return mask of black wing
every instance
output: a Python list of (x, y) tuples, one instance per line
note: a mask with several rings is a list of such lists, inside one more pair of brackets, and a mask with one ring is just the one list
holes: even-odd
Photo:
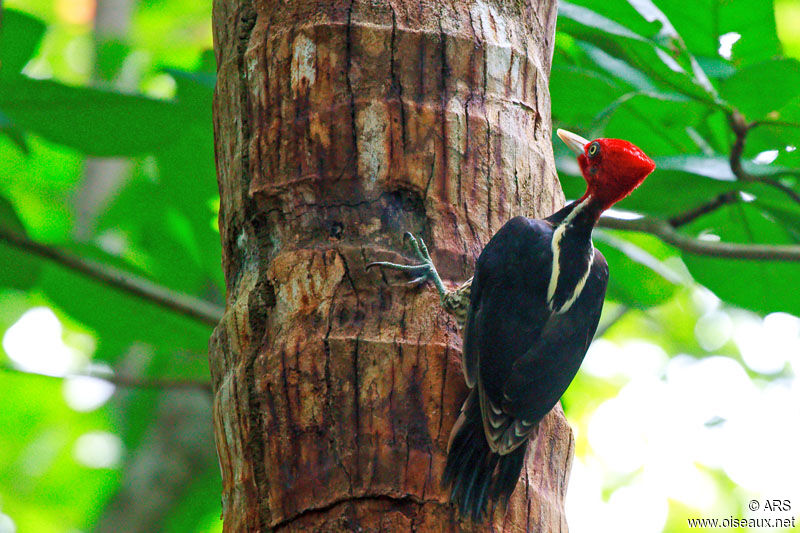
[(503, 226), (484, 249), (478, 262), (472, 288), (472, 297), (465, 335), (464, 358), (465, 373), (470, 386), (477, 384), (485, 433), (492, 450), (502, 454), (509, 453), (525, 441), (531, 429), (556, 403), (576, 374), (597, 326), (604, 298), (608, 273), (606, 261), (597, 250), (590, 275), (577, 301), (564, 314), (552, 314), (546, 303), (547, 286), (552, 268), (552, 226), (546, 222), (516, 217)]
[(477, 262), (471, 289), (471, 299), (464, 336), (463, 362), (468, 385), (472, 388), (477, 382), (480, 368), (482, 385), (495, 393), (501, 393), (504, 379), (503, 369), (524, 354), (539, 335), (541, 329), (550, 314), (545, 301), (547, 281), (543, 271), (550, 272), (552, 257), (551, 249), (552, 227), (544, 221), (515, 217), (507, 222), (493, 237), (483, 250)]
[(567, 312), (551, 316), (538, 339), (523, 356), (516, 361), (504, 389), (503, 405), (510, 415), (527, 420), (534, 423), (543, 417), (557, 402), (576, 375), (591, 342), (600, 319), (608, 277), (607, 263), (601, 253), (595, 249), (595, 256), (589, 278), (579, 298)]

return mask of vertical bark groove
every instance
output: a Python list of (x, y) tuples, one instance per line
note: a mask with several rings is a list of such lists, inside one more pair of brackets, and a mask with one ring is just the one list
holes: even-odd
[(214, 30), (219, 73), (214, 105), (217, 164), (221, 197), (220, 223), (227, 288), (226, 311), (210, 342), (216, 440), (222, 469), (224, 531), (385, 530), (451, 531), (506, 530), (554, 531), (564, 528), (563, 501), (572, 437), (559, 409), (547, 416), (531, 444), (524, 474), (508, 508), (496, 510), (492, 523), (479, 526), (458, 520), (439, 485), (450, 430), (466, 393), (459, 364), (461, 340), (453, 322), (439, 309), (437, 296), (430, 289), (410, 287), (395, 274), (363, 270), (368, 261), (383, 259), (402, 261), (403, 231), (423, 236), (442, 275), (456, 283), (469, 277), (478, 253), (501, 223), (515, 215), (543, 216), (562, 201), (551, 154), (547, 84), (552, 41), (545, 33), (554, 23), (553, 1), (533, 8), (510, 0), (454, 0), (447, 2), (340, 0), (319, 4), (305, 0), (282, 2), (216, 0), (214, 7)]

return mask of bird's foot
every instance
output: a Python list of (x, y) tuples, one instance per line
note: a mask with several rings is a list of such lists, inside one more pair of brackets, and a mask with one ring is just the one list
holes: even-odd
[(418, 239), (408, 232), (404, 234), (409, 240), (412, 250), (421, 263), (417, 265), (406, 265), (388, 262), (375, 262), (371, 263), (366, 266), (367, 270), (373, 267), (387, 268), (406, 272), (416, 277), (408, 283), (410, 284), (418, 284), (429, 280), (433, 282), (440, 296), (443, 297), (447, 292), (441, 279), (432, 261), (426, 245), (421, 238)]

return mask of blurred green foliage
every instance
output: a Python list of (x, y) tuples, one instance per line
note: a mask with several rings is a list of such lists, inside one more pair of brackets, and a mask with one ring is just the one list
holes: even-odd
[[(219, 234), (209, 222), (215, 217), (216, 188), (211, 117), (214, 66), (210, 62), (210, 4), (174, 1), (136, 4), (126, 41), (92, 41), (91, 2), (46, 2), (5, 3), (0, 32), (0, 169), (5, 178), (0, 185), (0, 223), (3, 229), (24, 233), (40, 242), (55, 244), (82, 257), (121, 268), (164, 285), (220, 303), (223, 294)], [(6, 429), (0, 437), (0, 513), (12, 518), (19, 531), (47, 532), (88, 530), (103, 520), (106, 505), (129, 490), (131, 464), (153, 458), (151, 434), (158, 428), (163, 393), (156, 390), (118, 389), (113, 401), (89, 412), (76, 411), (61, 380), (5, 371), (0, 374), (3, 391), (1, 421)], [(87, 358), (110, 365), (124, 374), (148, 377), (208, 380), (206, 352), (210, 328), (0, 243), (0, 329), (4, 332), (31, 308), (50, 306), (65, 326), (64, 340), (78, 332), (94, 337), (93, 347), (85, 348), (72, 370), (81, 371)], [(157, 515), (166, 531), (216, 531), (221, 528), (219, 502), (220, 483), (208, 421), (199, 429), (210, 452), (169, 502), (171, 511)], [(121, 186), (98, 213), (90, 239), (75, 238), (76, 203), (88, 156), (121, 157), (129, 162), (119, 179)], [(111, 466), (88, 465), (79, 457), (80, 436), (97, 431), (115, 433), (122, 441), (123, 459)], [(7, 369), (15, 366), (3, 346), (0, 357)], [(163, 462), (178, 461), (181, 454), (176, 448), (174, 457), (164, 455)]]
[[(136, 3), (126, 39), (92, 39), (91, 1), (6, 3), (0, 30), (0, 175), (0, 227), (134, 273), (165, 286), (218, 303), (223, 299), (219, 236), (213, 222), (219, 205), (215, 180), (211, 102), (214, 82), (209, 3), (174, 0)], [(740, 199), (679, 228), (689, 236), (739, 243), (800, 244), (800, 205), (788, 190), (800, 195), (800, 63), (781, 52), (800, 53), (797, 35), (783, 26), (800, 22), (800, 7), (792, 1), (708, 0), (690, 10), (679, 0), (576, 0), (560, 3), (551, 86), (554, 124), (592, 137), (621, 137), (632, 140), (656, 160), (659, 168), (619, 209), (666, 220), (733, 190)], [(162, 392), (132, 389), (88, 413), (73, 409), (60, 380), (12, 372), (19, 361), (9, 356), (3, 344), (0, 360), (6, 370), (0, 373), (0, 421), (6, 430), (0, 437), (0, 516), (10, 516), (20, 531), (52, 532), (92, 529), (108, 511), (106, 504), (130, 488), (128, 472), (158, 423)], [(598, 230), (595, 241), (609, 261), (612, 273), (606, 317), (623, 316), (607, 334), (613, 340), (644, 339), (662, 347), (665, 354), (710, 355), (696, 336), (697, 322), (707, 310), (696, 302), (700, 283), (729, 305), (765, 315), (779, 310), (800, 316), (800, 299), (787, 288), (800, 286), (800, 266), (794, 263), (723, 260), (684, 253), (649, 235)], [(0, 251), (0, 332), (4, 332), (32, 307), (51, 307), (65, 328), (64, 339), (90, 337), (93, 346), (78, 346), (80, 365), (92, 361), (145, 378), (207, 379), (206, 349), (210, 328), (1, 243)], [(216, 462), (209, 455), (175, 495), (156, 529), (168, 531), (218, 531), (219, 480)], [(124, 159), (119, 189), (101, 206), (89, 236), (76, 236), (76, 207), (89, 156)], [(578, 458), (586, 452), (585, 428), (595, 408), (618, 393), (627, 380), (581, 373), (563, 403), (578, 432)], [(84, 433), (101, 431), (120, 436), (122, 463), (98, 468), (76, 459), (75, 444)], [(727, 163), (735, 137), (727, 117), (736, 110), (758, 125), (748, 132), (742, 164), (759, 181), (737, 179)], [(584, 192), (573, 158), (561, 142), (553, 142), (566, 196), (574, 199)], [(686, 509), (675, 503), (667, 521), (670, 532), (683, 530)], [(741, 362), (738, 346), (729, 338), (712, 351)], [(723, 472), (713, 471), (717, 485), (730, 493), (732, 483)], [(739, 500), (727, 496), (717, 508), (735, 514)], [(626, 481), (610, 480), (607, 491)], [(791, 375), (787, 368), (769, 379)], [(776, 8), (784, 24), (776, 27)]]

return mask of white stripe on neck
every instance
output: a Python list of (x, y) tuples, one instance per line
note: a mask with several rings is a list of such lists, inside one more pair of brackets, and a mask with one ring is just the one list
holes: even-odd
[(560, 314), (569, 310), (581, 293), (586, 282), (593, 263), (594, 255), (594, 249), (592, 245), (589, 261), (585, 272), (576, 285), (571, 297), (557, 310), (553, 308), (554, 302), (553, 302), (560, 274), (560, 243), (567, 228), (581, 211), (586, 207), (591, 199), (589, 194), (585, 199), (575, 206), (575, 207), (555, 229), (551, 243), (553, 260), (547, 295), (547, 304), (551, 311)]
[(555, 313), (560, 314), (567, 312), (578, 298), (582, 292), (592, 268), (594, 257), (594, 247), (591, 246), (590, 250), (590, 255), (586, 270), (577, 284), (572, 295)]

